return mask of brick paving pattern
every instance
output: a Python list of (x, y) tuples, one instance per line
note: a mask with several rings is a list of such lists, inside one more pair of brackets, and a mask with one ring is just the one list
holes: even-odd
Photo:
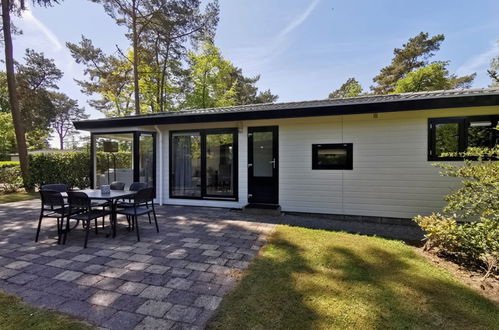
[(265, 242), (268, 234), (281, 219), (265, 216), (246, 215), (238, 211), (225, 209), (166, 206), (157, 208), (160, 233), (156, 233), (154, 226), (149, 224), (146, 216), (140, 219), (141, 242), (137, 242), (135, 233), (127, 231), (125, 221), (120, 221), (117, 238), (106, 238), (107, 230), (100, 230), (97, 235), (91, 232), (87, 249), (82, 249), (84, 233), (80, 227), (69, 233), (67, 245), (56, 245), (55, 219), (44, 219), (39, 243), (34, 242), (39, 206), (39, 202), (35, 200), (0, 205), (0, 289), (18, 296), (31, 305), (58, 310), (88, 321), (101, 328), (108, 329), (202, 329), (220, 303), (223, 295), (233, 288), (236, 282), (234, 275), (246, 267)]

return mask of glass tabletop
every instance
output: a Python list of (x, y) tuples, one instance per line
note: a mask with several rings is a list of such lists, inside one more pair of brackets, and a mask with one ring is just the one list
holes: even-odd
[(86, 189), (84, 190), (78, 190), (87, 194), (89, 198), (94, 199), (108, 200), (126, 198), (134, 196), (136, 193), (136, 191), (122, 190), (111, 190), (110, 193), (106, 194), (102, 194), (101, 190), (99, 189)]

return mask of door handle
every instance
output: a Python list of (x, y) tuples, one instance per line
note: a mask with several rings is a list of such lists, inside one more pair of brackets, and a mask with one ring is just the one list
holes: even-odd
[(274, 157), (272, 161), (269, 161), (270, 164), (271, 162), (274, 169), (277, 167), (275, 167), (276, 165), (276, 161)]

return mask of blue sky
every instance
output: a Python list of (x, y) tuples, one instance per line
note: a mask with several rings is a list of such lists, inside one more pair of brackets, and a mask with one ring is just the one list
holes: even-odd
[[(411, 37), (423, 31), (433, 34), (443, 33), (447, 37), (434, 60), (451, 60), (450, 71), (460, 74), (478, 73), (473, 87), (485, 87), (491, 82), (486, 73), (491, 58), (499, 53), (499, 48), (495, 42), (499, 37), (499, 0), (431, 0), (408, 1), (392, 0), (367, 1), (369, 0), (220, 0), (221, 14), (215, 42), (225, 57), (241, 68), (246, 75), (262, 74), (258, 86), (279, 95), (279, 101), (294, 101), (326, 98), (329, 92), (337, 88), (349, 77), (356, 77), (366, 89), (371, 85), (373, 77), (391, 60), (393, 49), (399, 47)], [(81, 93), (73, 78), (82, 78), (82, 68), (74, 62), (65, 47), (65, 41), (77, 42), (82, 34), (92, 39), (95, 45), (107, 52), (115, 52), (116, 43), (126, 49), (127, 41), (123, 36), (124, 30), (108, 17), (101, 6), (85, 0), (66, 0), (60, 5), (49, 9), (34, 7), (15, 23), (25, 32), (15, 38), (15, 54), (19, 60), (27, 47), (43, 52), (49, 57), (53, 58), (65, 74), (60, 84), (61, 90), (79, 101), (94, 118), (103, 117), (98, 111), (94, 110), (86, 103), (87, 97)]]

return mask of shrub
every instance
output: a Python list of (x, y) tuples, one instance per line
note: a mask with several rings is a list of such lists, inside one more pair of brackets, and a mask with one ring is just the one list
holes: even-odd
[(464, 160), (464, 165), (433, 164), (444, 169), (441, 175), (462, 178), (462, 186), (445, 197), (448, 203), (444, 209), (447, 215), (435, 214), (428, 216), (419, 216), (413, 219), (425, 232), (425, 249), (438, 248), (446, 252), (464, 257), (471, 263), (484, 265), (486, 277), (499, 268), (499, 160), (499, 148), (470, 148), (463, 156), (469, 158)]
[(56, 183), (62, 183), (71, 188), (87, 188), (90, 184), (90, 155), (86, 152), (69, 152), (65, 153), (54, 153), (34, 154), (30, 156), (31, 184), (39, 187), (45, 184)]
[(5, 193), (10, 193), (15, 192), (22, 187), (22, 180), (20, 168), (18, 163), (12, 162), (0, 162), (0, 192)]

